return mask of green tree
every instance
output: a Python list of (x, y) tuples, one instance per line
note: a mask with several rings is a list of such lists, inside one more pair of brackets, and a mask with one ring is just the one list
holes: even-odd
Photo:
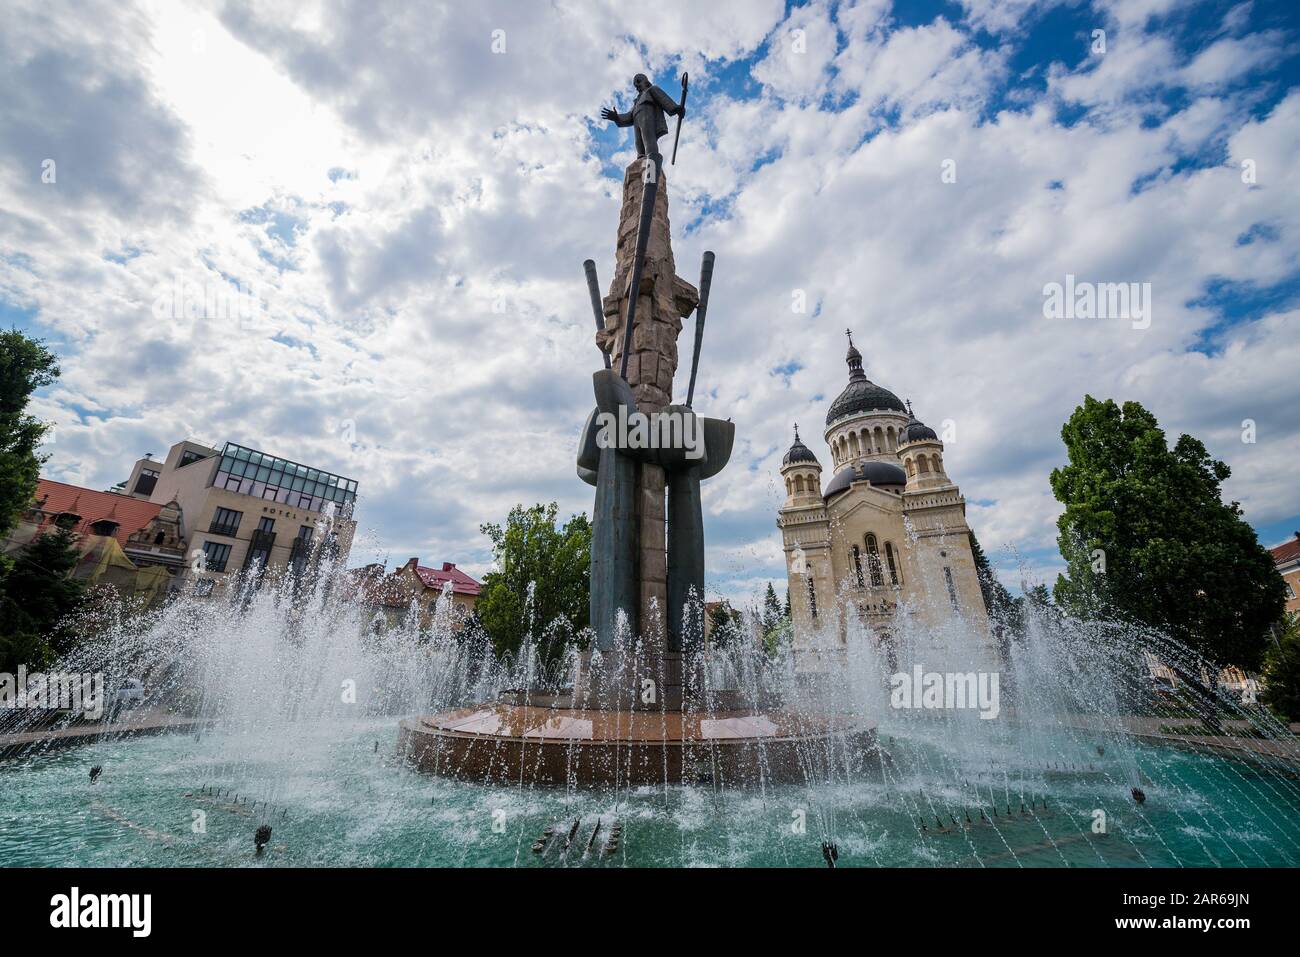
[(13, 329), (0, 332), (0, 536), (6, 536), (13, 530), (22, 514), (32, 504), (41, 465), (47, 457), (36, 451), (49, 426), (25, 412), (31, 395), (37, 389), (50, 384), (60, 375), (56, 356), (44, 347), (43, 343)]
[[(516, 654), (529, 636), (534, 637), (543, 667), (552, 668), (562, 655), (566, 644), (589, 625), (591, 524), (585, 514), (574, 515), (562, 526), (557, 525), (558, 504), (553, 502), (548, 505), (514, 506), (504, 525), (482, 524), (479, 530), (492, 541), (494, 568), (486, 575), (475, 610), (498, 655)], [(530, 586), (532, 590), (531, 614), (529, 602)]]
[(1280, 617), (1284, 603), (1284, 584), (1236, 502), (1222, 502), (1220, 484), (1231, 472), (1223, 462), (1212, 459), (1199, 439), (1183, 434), (1171, 449), (1154, 416), (1137, 402), (1100, 401), (1088, 395), (1061, 430), (1069, 464), (1051, 472), (1052, 489), (1065, 508), (1058, 522), (1060, 549), (1068, 567), (1055, 586), (1056, 603), (1076, 615), (1102, 611), (1159, 628), (1216, 662), (1254, 669), (1260, 664), (1267, 629)]
[(1300, 721), (1300, 616), (1287, 614), (1280, 628), (1276, 645), (1270, 648), (1264, 660), (1262, 701), (1276, 714), (1285, 721)]
[(725, 647), (740, 641), (743, 637), (742, 616), (738, 610), (732, 608), (728, 602), (720, 601), (709, 612), (710, 622), (709, 643), (717, 647)]
[(40, 535), (24, 548), (0, 583), (0, 671), (13, 672), (20, 663), (32, 668), (43, 667), (57, 656), (68, 651), (74, 638), (71, 618), (85, 599), (85, 583), (70, 576), (81, 558), (75, 536), (67, 528)]

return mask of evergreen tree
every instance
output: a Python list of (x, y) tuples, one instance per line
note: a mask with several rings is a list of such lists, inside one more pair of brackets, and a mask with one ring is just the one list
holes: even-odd
[(1183, 434), (1171, 449), (1154, 416), (1137, 402), (1099, 401), (1088, 395), (1061, 430), (1069, 463), (1051, 474), (1052, 489), (1065, 508), (1058, 522), (1060, 550), (1068, 566), (1054, 588), (1057, 602), (1076, 615), (1102, 611), (1159, 628), (1216, 662), (1252, 669), (1260, 664), (1268, 628), (1280, 618), (1284, 604), (1284, 584), (1236, 502), (1222, 502), (1220, 484), (1231, 472), (1223, 462), (1212, 459), (1200, 441)]
[(997, 577), (973, 531), (968, 535), (983, 599), (990, 618), (994, 626), (1004, 632), (1019, 634), (1022, 630), (1022, 615), (1021, 602), (1014, 598)]
[(85, 596), (85, 583), (71, 576), (80, 559), (76, 537), (67, 528), (40, 535), (23, 549), (0, 584), (0, 671), (13, 672), (20, 663), (31, 669), (41, 668), (69, 650), (74, 636), (70, 618), (80, 608)]
[(1287, 615), (1280, 629), (1277, 644), (1266, 654), (1263, 673), (1264, 685), (1261, 700), (1277, 715), (1285, 721), (1300, 721), (1300, 616)]
[(782, 615), (781, 606), (773, 585), (770, 581), (767, 586), (761, 620), (762, 630), (765, 636), (779, 625)]

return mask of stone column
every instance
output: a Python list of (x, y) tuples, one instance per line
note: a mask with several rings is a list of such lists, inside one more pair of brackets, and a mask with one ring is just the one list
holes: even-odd
[[(678, 363), (677, 339), (684, 319), (692, 313), (699, 299), (694, 286), (677, 276), (671, 245), (666, 178), (661, 174), (645, 254), (626, 378), (637, 400), (638, 411), (649, 413), (662, 411), (671, 403), (674, 376)], [(638, 466), (637, 497), (639, 540), (637, 552), (639, 592), (638, 619), (648, 664), (661, 691), (659, 707), (680, 707), (680, 695), (668, 690), (680, 687), (680, 661), (666, 657), (667, 563), (665, 512), (666, 475), (660, 466), (643, 464)], [(643, 194), (646, 158), (638, 158), (626, 169), (617, 239), (615, 272), (608, 295), (603, 299), (604, 329), (596, 334), (599, 347), (610, 353), (614, 370), (620, 369), (632, 269)]]

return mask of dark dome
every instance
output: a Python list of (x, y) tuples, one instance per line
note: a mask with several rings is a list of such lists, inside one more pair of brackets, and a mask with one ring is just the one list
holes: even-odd
[(906, 407), (910, 417), (900, 437), (900, 445), (918, 441), (929, 440), (937, 441), (938, 437), (935, 431), (918, 420), (912, 411), (910, 399)]
[(886, 462), (869, 461), (857, 466), (847, 466), (835, 475), (824, 491), (823, 497), (827, 499), (838, 493), (847, 489), (855, 481), (867, 480), (874, 486), (906, 485), (906, 474), (900, 466)]
[(782, 465), (783, 467), (799, 463), (810, 463), (819, 465), (816, 455), (801, 441), (796, 425), (794, 442), (783, 458)]
[(903, 431), (902, 440), (902, 444), (925, 440), (932, 440), (937, 441), (938, 437), (935, 431), (917, 420), (913, 419)]
[(903, 444), (925, 440), (932, 440), (937, 441), (938, 437), (934, 430), (918, 421), (912, 421), (905, 429), (903, 435)]
[(907, 411), (900, 399), (890, 391), (873, 383), (867, 379), (863, 370), (861, 353), (853, 346), (851, 338), (846, 360), (850, 370), (849, 383), (831, 405), (826, 417), (826, 425), (840, 418), (850, 415), (880, 410), (902, 412)]
[(868, 461), (861, 466), (860, 471), (862, 475), (874, 485), (906, 485), (906, 473), (900, 465), (878, 461)]
[(827, 425), (836, 420), (849, 415), (881, 410), (904, 412), (905, 408), (897, 396), (888, 390), (875, 384), (863, 377), (860, 381), (851, 381), (831, 405), (826, 417)]

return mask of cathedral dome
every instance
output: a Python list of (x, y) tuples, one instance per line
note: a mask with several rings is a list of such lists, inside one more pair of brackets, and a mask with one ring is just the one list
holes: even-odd
[(850, 415), (875, 411), (887, 411), (902, 412), (906, 411), (902, 401), (890, 391), (867, 380), (863, 369), (862, 356), (853, 344), (850, 336), (846, 361), (850, 369), (849, 383), (831, 405), (826, 417), (826, 424)]
[(907, 408), (910, 418), (900, 437), (900, 444), (906, 444), (912, 442), (927, 440), (937, 441), (938, 437), (935, 431), (918, 420), (912, 412), (909, 400)]
[(816, 455), (800, 440), (796, 424), (794, 442), (783, 458), (782, 467), (800, 463), (807, 463), (819, 465)]
[(835, 475), (825, 490), (823, 497), (828, 499), (834, 495), (849, 488), (854, 481), (868, 481), (874, 486), (902, 486), (906, 484), (906, 474), (900, 466), (891, 463), (878, 461), (869, 461), (856, 466), (848, 466)]

